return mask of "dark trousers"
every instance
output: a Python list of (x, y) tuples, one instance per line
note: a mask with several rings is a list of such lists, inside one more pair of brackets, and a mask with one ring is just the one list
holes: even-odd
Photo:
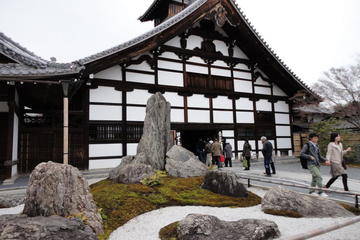
[(271, 162), (271, 159), (264, 159), (264, 164), (265, 170), (267, 175), (271, 175), (271, 171), (269, 170), (272, 170), (272, 174), (276, 174), (276, 171), (275, 166), (272, 160)]
[(212, 164), (215, 165), (215, 163), (218, 167), (219, 169), (220, 167), (220, 163), (219, 159), (220, 161), (220, 156), (213, 156)]
[[(347, 182), (347, 178), (348, 178), (347, 174), (342, 174), (341, 177), (342, 175), (342, 180), (344, 188), (345, 191), (349, 191)], [(329, 188), (332, 184), (333, 183), (336, 181), (339, 176), (337, 176), (332, 178), (331, 178), (326, 185), (326, 188)]]
[(231, 168), (232, 166), (232, 162), (231, 158), (225, 158), (225, 167), (228, 167), (228, 164)]
[(252, 157), (248, 156), (245, 156), (245, 161), (247, 161), (247, 166), (246, 170), (249, 170), (250, 168), (250, 158)]
[(270, 166), (272, 170), (272, 174), (276, 174), (276, 172), (274, 162), (271, 161)]

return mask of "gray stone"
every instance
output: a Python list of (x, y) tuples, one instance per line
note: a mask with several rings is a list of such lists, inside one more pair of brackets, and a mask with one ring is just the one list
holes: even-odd
[(175, 177), (180, 177), (184, 178), (188, 177), (203, 176), (208, 172), (208, 169), (206, 165), (197, 159), (191, 158), (188, 160), (184, 162), (175, 160), (170, 158), (167, 158), (165, 168), (169, 175)]
[(281, 187), (276, 187), (269, 190), (262, 199), (262, 209), (264, 212), (273, 210), (278, 211), (289, 211), (298, 213), (304, 217), (345, 217), (354, 216), (353, 214), (345, 209), (334, 201), (322, 197), (310, 195), (301, 194)]
[(266, 220), (248, 219), (244, 219), (237, 221), (230, 221), (232, 222), (222, 221), (214, 216), (209, 215), (189, 214), (186, 218), (180, 221), (177, 227), (177, 234), (178, 240), (217, 240), (221, 239), (234, 240), (261, 240), (277, 238), (280, 234), (278, 227), (274, 222)]
[(77, 240), (96, 240), (97, 238), (95, 232), (87, 225), (80, 220), (75, 218), (70, 219), (58, 216), (42, 217), (41, 216), (35, 217), (29, 217), (25, 215), (2, 215), (0, 218), (0, 239), (35, 240), (62, 240), (66, 239)]
[(86, 217), (86, 223), (98, 234), (103, 233), (102, 220), (89, 189), (87, 182), (78, 169), (70, 165), (66, 165), (52, 162), (45, 162), (38, 165), (31, 173), (26, 194), (24, 210), (23, 213), (31, 217), (40, 216), (46, 216), (57, 215), (65, 217), (76, 215), (80, 215)]
[(131, 163), (122, 166), (120, 165), (109, 173), (109, 178), (114, 182), (119, 183), (123, 183), (127, 184), (132, 183), (138, 183), (144, 178), (152, 176), (155, 173), (152, 167), (149, 165), (144, 164), (140, 163)]
[(147, 102), (146, 110), (146, 114), (144, 122), (143, 134), (137, 148), (137, 154), (142, 153), (146, 156), (146, 164), (150, 165), (156, 170), (164, 170), (165, 166), (165, 156), (167, 151), (171, 148), (172, 144), (170, 137), (170, 103), (166, 101), (162, 94), (158, 92), (150, 97)]
[(215, 193), (231, 196), (240, 197), (247, 197), (248, 193), (245, 187), (241, 182), (241, 180), (236, 174), (232, 172), (216, 170), (217, 171), (210, 171), (205, 175), (204, 182), (202, 186), (205, 189), (207, 189)]
[(170, 150), (166, 153), (166, 157), (172, 159), (176, 161), (185, 162), (191, 159), (192, 158), (196, 159), (197, 157), (190, 151), (180, 146), (176, 145), (175, 145), (170, 148)]
[(14, 207), (20, 205), (24, 203), (24, 199), (25, 199), (24, 195), (9, 195), (5, 196), (0, 196), (0, 208), (9, 208)]

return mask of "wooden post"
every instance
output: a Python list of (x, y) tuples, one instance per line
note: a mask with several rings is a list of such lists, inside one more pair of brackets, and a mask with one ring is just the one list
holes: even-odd
[(64, 94), (63, 101), (63, 164), (68, 164), (69, 162), (69, 101), (68, 97), (69, 83), (68, 81), (64, 81), (62, 82), (63, 96)]

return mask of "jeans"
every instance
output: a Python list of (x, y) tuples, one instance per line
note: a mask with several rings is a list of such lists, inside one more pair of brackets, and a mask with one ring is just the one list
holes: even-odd
[(220, 163), (219, 159), (220, 161), (220, 156), (213, 156), (213, 161), (212, 162), (213, 166), (215, 163), (218, 167), (219, 169), (220, 167)]
[(270, 175), (269, 176), (271, 175), (270, 168), (270, 164), (271, 160), (269, 159), (265, 159), (264, 157), (264, 165), (266, 173), (266, 175)]
[[(315, 165), (310, 164), (309, 166), (308, 164), (308, 168), (311, 174), (312, 174), (312, 178), (311, 187), (316, 187), (321, 188), (323, 187), (322, 183), (322, 179), (320, 171), (320, 167)], [(311, 190), (308, 192), (312, 193), (316, 191), (315, 190)], [(320, 191), (319, 189), (319, 194), (322, 193), (321, 189)]]
[(228, 164), (231, 168), (232, 166), (232, 162), (231, 158), (225, 158), (225, 167), (228, 167)]

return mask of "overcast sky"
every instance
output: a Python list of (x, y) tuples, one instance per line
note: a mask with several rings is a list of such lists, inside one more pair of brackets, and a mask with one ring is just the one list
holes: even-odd
[[(131, 1), (115, 0), (0, 0), (0, 31), (31, 51), (46, 59), (55, 56), (59, 62), (69, 62), (112, 47), (143, 33), (153, 27), (152, 23), (142, 23), (136, 19), (147, 9), (153, 0), (135, 0)], [(311, 84), (320, 78), (322, 73), (332, 67), (336, 67), (350, 64), (354, 62), (356, 55), (360, 53), (360, 0), (236, 0), (255, 27), (275, 51), (295, 73), (301, 77), (306, 83)]]

